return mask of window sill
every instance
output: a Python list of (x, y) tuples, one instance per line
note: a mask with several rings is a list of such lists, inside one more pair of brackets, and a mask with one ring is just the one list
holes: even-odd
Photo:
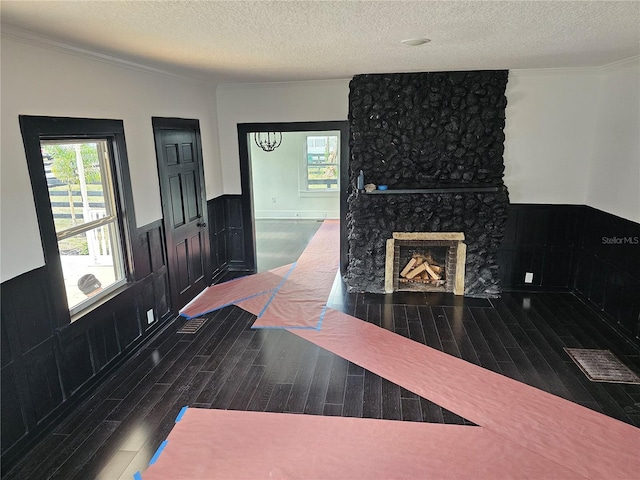
[(70, 318), (70, 323), (73, 324), (84, 317), (89, 316), (93, 312), (131, 288), (134, 284), (134, 282), (128, 282), (117, 286), (104, 292), (105, 293), (80, 311), (71, 315)]

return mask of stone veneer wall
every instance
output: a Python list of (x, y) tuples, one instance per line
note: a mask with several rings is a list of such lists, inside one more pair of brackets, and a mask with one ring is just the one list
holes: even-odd
[[(472, 71), (425, 73), (359, 75), (350, 82), (349, 108), (350, 138), (349, 184), (347, 194), (347, 229), (348, 260), (345, 278), (349, 291), (381, 293), (384, 289), (385, 243), (396, 232), (464, 232), (467, 248), (465, 294), (477, 296), (495, 296), (499, 294), (496, 254), (502, 238), (507, 215), (508, 195), (503, 179), (504, 124), (505, 120), (507, 71)], [(386, 184), (389, 189), (470, 188), (498, 187), (498, 192), (481, 192), (368, 195), (355, 189), (360, 169), (365, 173), (365, 183)]]

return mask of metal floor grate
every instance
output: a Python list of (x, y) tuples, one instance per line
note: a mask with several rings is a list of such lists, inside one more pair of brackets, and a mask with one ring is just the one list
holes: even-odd
[(189, 334), (193, 334), (197, 332), (205, 323), (207, 319), (205, 318), (197, 318), (195, 319), (191, 319), (186, 322), (177, 332), (178, 333)]
[(597, 382), (620, 383), (633, 384), (640, 384), (640, 377), (625, 365), (609, 350), (584, 349), (564, 348), (564, 349), (570, 357), (579, 367), (590, 381)]

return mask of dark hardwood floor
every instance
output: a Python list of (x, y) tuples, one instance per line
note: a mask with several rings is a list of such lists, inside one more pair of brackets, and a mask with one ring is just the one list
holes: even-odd
[[(167, 437), (182, 406), (392, 419), (403, 421), (472, 424), (464, 419), (285, 330), (250, 328), (255, 317), (234, 306), (209, 314), (207, 323), (195, 334), (175, 333), (186, 320), (179, 318), (109, 378), (99, 390), (38, 444), (5, 478), (10, 479), (131, 479), (137, 471), (143, 471), (160, 443)], [(562, 347), (608, 348), (636, 372), (640, 372), (640, 351), (609, 329), (595, 312), (570, 293), (504, 293), (500, 299), (461, 298), (446, 294), (401, 293), (392, 295), (346, 294), (338, 280), (330, 297), (330, 306), (424, 344), (567, 399), (627, 423), (640, 426), (640, 385), (590, 383), (564, 352)]]
[(257, 267), (258, 273), (294, 262), (300, 255), (308, 243), (322, 224), (322, 220), (298, 219), (256, 219), (255, 224)]

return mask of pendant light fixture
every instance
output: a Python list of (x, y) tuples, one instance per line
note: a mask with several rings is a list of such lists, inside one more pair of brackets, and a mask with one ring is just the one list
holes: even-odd
[(254, 140), (257, 146), (266, 152), (270, 152), (274, 150), (279, 147), (282, 141), (282, 132), (255, 132), (254, 135)]

